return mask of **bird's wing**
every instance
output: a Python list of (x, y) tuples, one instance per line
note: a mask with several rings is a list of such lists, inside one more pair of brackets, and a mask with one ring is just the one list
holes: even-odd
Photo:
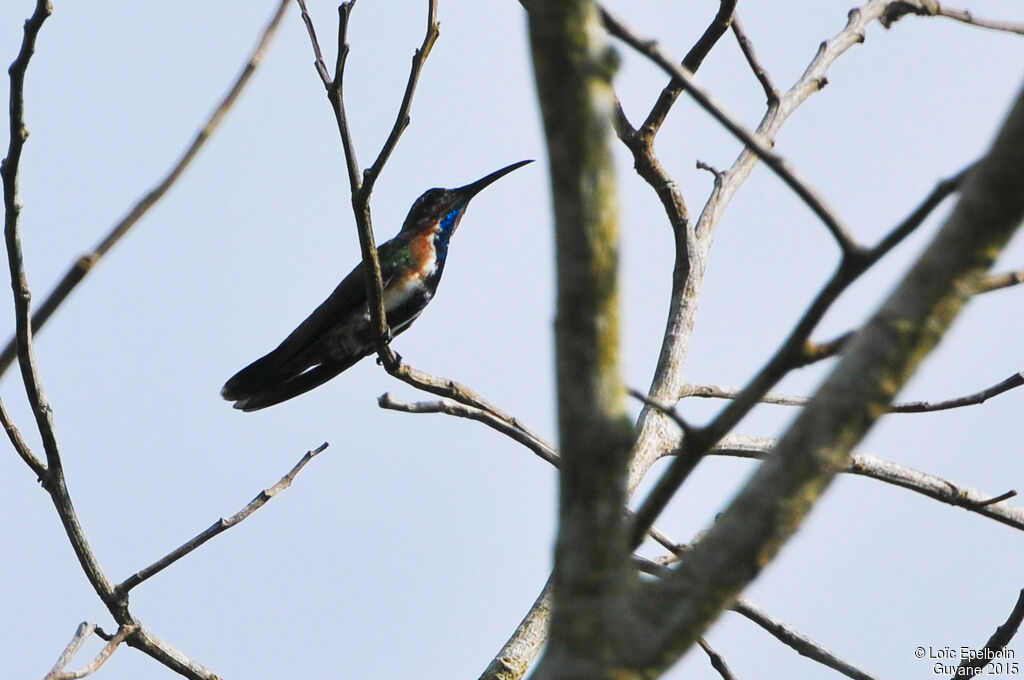
[[(333, 356), (320, 370), (296, 383), (291, 384), (309, 369), (316, 367), (325, 361), (325, 348), (319, 345), (329, 338), (331, 330), (364, 313), (367, 298), (363, 264), (359, 263), (341, 282), (324, 302), (315, 309), (277, 348), (238, 372), (226, 383), (221, 392), (225, 399), (241, 401), (239, 407), (260, 408), (254, 405), (265, 391), (275, 389), (284, 395), (294, 388), (298, 389), (292, 396), (315, 386), (314, 377), (320, 377), (323, 382), (357, 361), (365, 354), (354, 354), (349, 357)], [(382, 245), (378, 250), (382, 266), (382, 277), (386, 286), (408, 257), (408, 246), (400, 241), (392, 240)], [(309, 386), (299, 390), (300, 384)]]
[[(364, 313), (367, 300), (364, 266), (361, 261), (339, 284), (323, 303), (316, 308), (273, 352), (282, 363), (287, 363), (292, 358), (306, 355), (335, 327), (349, 319), (354, 315)], [(408, 256), (408, 245), (393, 239), (381, 245), (377, 251), (381, 264), (383, 284), (385, 288)]]

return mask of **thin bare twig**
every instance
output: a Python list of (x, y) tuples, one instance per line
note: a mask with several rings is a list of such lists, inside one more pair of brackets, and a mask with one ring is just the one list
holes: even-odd
[(310, 38), (314, 52), (316, 69), (324, 85), (325, 89), (330, 89), (331, 85), (331, 77), (327, 70), (319, 43), (316, 34), (314, 25), (308, 12), (306, 4), (304, 0), (297, 0), (300, 10), (301, 16)]
[(967, 24), (988, 29), (1019, 34), (1024, 36), (1024, 23), (1018, 22), (994, 20), (975, 16), (970, 10), (947, 8), (935, 3), (937, 11), (936, 10), (935, 15), (952, 19)]
[(855, 331), (847, 331), (836, 337), (828, 341), (820, 343), (814, 342), (808, 340), (805, 344), (802, 352), (803, 356), (797, 367), (802, 367), (835, 356), (840, 353), (856, 332)]
[(958, 667), (964, 672), (958, 671), (953, 677), (974, 677), (991, 662), (1000, 658), (1000, 653), (1012, 639), (1017, 632), (1024, 618), (1024, 588), (1019, 594), (1016, 604), (1005, 622), (999, 626), (983, 647), (968, 658), (963, 659)]
[[(274, 14), (266, 26), (242, 70), (228, 91), (201, 127), (184, 153), (157, 185), (138, 200), (121, 219), (117, 222), (92, 251), (79, 257), (69, 268), (60, 281), (46, 297), (32, 316), (32, 331), (37, 333), (70, 294), (86, 277), (100, 260), (114, 247), (169, 190), (192, 162), (208, 139), (212, 136), (236, 101), (261, 61), (272, 38), (280, 24), (288, 4), (288, 0), (281, 0)], [(16, 339), (12, 338), (0, 354), (0, 375), (6, 372), (17, 356)]]
[[(97, 671), (110, 657), (114, 652), (127, 638), (138, 630), (139, 626), (132, 624), (120, 626), (116, 634), (111, 637), (97, 655), (90, 663), (75, 671), (63, 671), (64, 666), (69, 662), (73, 653), (65, 659), (66, 654), (71, 648), (71, 644), (61, 657), (63, 664), (59, 660), (57, 665), (43, 680), (77, 680), (85, 677)], [(83, 631), (83, 626), (91, 626), (94, 630), (96, 625), (82, 623), (76, 636)], [(78, 642), (79, 648), (82, 642)]]
[[(924, 401), (898, 402), (891, 405), (887, 412), (894, 413), (925, 413), (952, 409), (981, 404), (994, 397), (1024, 385), (1024, 372), (1018, 372), (995, 384), (973, 393), (959, 397), (936, 402)], [(692, 384), (686, 386), (680, 398), (692, 397), (734, 399), (740, 392), (740, 388), (703, 384)], [(769, 391), (760, 399), (761, 403), (788, 406), (803, 406), (808, 403), (809, 397), (783, 394)], [(671, 409), (665, 413), (674, 414), (675, 410)], [(656, 404), (657, 408), (664, 408), (663, 404)]]
[(414, 95), (423, 66), (440, 32), (440, 25), (437, 19), (437, 0), (428, 0), (427, 24), (423, 42), (414, 54), (407, 83), (394, 125), (376, 159), (364, 173), (364, 190), (368, 197), (379, 175), (395, 148), (400, 136), (410, 123), (410, 112)]
[[(720, 0), (718, 11), (705, 31), (684, 58), (681, 64), (688, 72), (695, 73), (713, 48), (728, 29), (733, 20), (737, 0)], [(652, 140), (662, 125), (669, 111), (684, 88), (674, 77), (663, 90), (639, 130), (639, 135)], [(603, 6), (599, 9), (606, 25), (610, 22), (614, 25), (615, 19)]]
[(55, 675), (60, 673), (77, 653), (88, 638), (97, 628), (96, 624), (82, 621), (77, 628), (75, 633), (53, 667), (47, 675), (45, 680), (51, 680)]
[[(760, 626), (779, 640), (802, 655), (856, 680), (877, 680), (875, 677), (852, 664), (790, 625), (781, 621), (741, 597), (730, 608), (733, 612), (739, 613)], [(672, 571), (667, 565), (674, 561), (674, 555), (665, 555), (651, 560), (635, 557), (634, 561), (642, 572), (660, 578), (671, 575)], [(698, 643), (711, 656), (705, 641), (698, 637)], [(712, 657), (713, 666), (720, 672)]]
[(777, 619), (744, 599), (740, 599), (733, 605), (732, 610), (742, 615), (755, 623), (801, 655), (818, 662), (854, 680), (877, 680), (876, 677), (860, 669), (789, 625)]
[(198, 548), (206, 542), (243, 521), (259, 509), (280, 492), (288, 488), (301, 470), (316, 456), (328, 447), (329, 443), (325, 442), (316, 448), (306, 452), (298, 462), (275, 485), (260, 492), (242, 509), (230, 517), (220, 519), (205, 530), (158, 560), (129, 577), (115, 588), (120, 595), (125, 596), (132, 589)]
[[(47, 464), (41, 479), (53, 503), (76, 556), (89, 582), (119, 625), (123, 635), (110, 639), (127, 642), (176, 672), (194, 680), (214, 680), (215, 674), (143, 628), (129, 610), (127, 597), (117, 592), (99, 564), (80, 524), (69, 494), (61, 465), (51, 410), (46, 402), (38, 375), (32, 341), (33, 329), (39, 329), (91, 269), (166, 191), (182, 172), (220, 121), (255, 68), (267, 43), (279, 24), (288, 1), (282, 0), (270, 22), (264, 29), (258, 45), (238, 80), (178, 163), (160, 185), (144, 197), (112, 230), (89, 255), (81, 257), (33, 316), (30, 312), (30, 294), (25, 275), (19, 232), (20, 200), (17, 194), (18, 164), (27, 132), (25, 127), (23, 95), (25, 71), (39, 30), (50, 10), (50, 3), (40, 0), (32, 17), (25, 25), (25, 42), (11, 69), (11, 144), (2, 169), (5, 205), (5, 236), (15, 300), (16, 338), (0, 358), (0, 373), (10, 365), (17, 354), (27, 392), (43, 441)], [(26, 458), (33, 470), (40, 472), (41, 466)]]
[(857, 257), (862, 249), (849, 230), (822, 197), (801, 174), (798, 170), (746, 127), (737, 117), (730, 113), (702, 86), (698, 84), (688, 72), (676, 65), (675, 61), (665, 54), (656, 41), (640, 37), (629, 27), (605, 9), (604, 22), (610, 33), (625, 42), (652, 61), (681, 83), (681, 87), (689, 93), (693, 99), (724, 127), (751, 150), (787, 184), (822, 221), (846, 256)]
[(328, 77), (321, 50), (303, 0), (298, 0), (316, 57), (316, 68), (324, 84), (337, 121), (348, 172), (352, 204), (366, 277), (368, 305), (375, 338), (375, 346), (380, 362), (388, 372), (393, 374), (402, 368), (400, 357), (389, 347), (390, 336), (383, 299), (383, 287), (380, 262), (373, 233), (369, 202), (375, 182), (410, 121), (409, 112), (422, 68), (439, 34), (436, 0), (428, 0), (427, 29), (422, 43), (413, 56), (409, 77), (395, 123), (373, 164), (360, 175), (352, 136), (344, 105), (343, 77), (345, 64), (349, 48), (346, 37), (349, 19), (356, 0), (345, 1), (339, 8), (338, 52), (333, 80)]
[[(20, 236), (21, 199), (19, 193), (19, 173), (21, 156), (28, 132), (24, 118), (24, 89), (25, 77), (40, 29), (53, 10), (47, 0), (38, 0), (34, 13), (24, 25), (24, 39), (18, 55), (10, 68), (10, 136), (8, 152), (0, 167), (4, 197), (5, 217), (4, 229), (10, 274), (14, 297), (16, 324), (16, 347), (26, 393), (41, 436), (50, 472), (59, 475), (60, 460), (52, 414), (41, 383), (32, 340), (31, 307), (31, 295), (25, 272)], [(43, 483), (49, 481), (48, 474)]]
[(708, 656), (712, 666), (724, 680), (736, 680), (736, 676), (734, 675), (722, 656), (708, 644), (704, 638), (700, 638), (697, 642)]
[(491, 411), (472, 406), (447, 398), (436, 401), (407, 402), (395, 399), (388, 392), (378, 397), (378, 403), (381, 408), (409, 413), (440, 413), (473, 420), (480, 422), (508, 436), (532, 451), (545, 461), (557, 467), (559, 463), (558, 453), (551, 445), (515, 421), (511, 421), (501, 418)]
[[(915, 492), (936, 500), (983, 516), (1019, 530), (1024, 530), (1024, 507), (1003, 503), (1017, 495), (1016, 491), (1010, 490), (996, 496), (867, 453), (853, 452), (850, 457), (850, 461), (843, 472), (871, 478)], [(731, 435), (726, 437), (708, 453), (713, 455), (765, 460), (771, 456), (776, 444), (774, 438)]]
[(1012, 271), (998, 274), (991, 274), (985, 277), (979, 285), (975, 293), (980, 294), (1002, 289), (1024, 283), (1024, 268)]
[(743, 28), (738, 16), (734, 15), (731, 27), (733, 33), (744, 56), (753, 73), (763, 88), (769, 108), (773, 106), (777, 107), (780, 99), (780, 93), (769, 77), (766, 69), (756, 54), (752, 44)]
[(638, 390), (630, 389), (628, 392), (630, 396), (644, 403), (644, 405), (657, 410), (667, 416), (682, 430), (684, 434), (694, 432), (695, 428), (685, 421), (675, 408), (651, 398)]
[[(531, 450), (544, 460), (556, 468), (560, 466), (560, 456), (554, 446), (532, 431), (516, 419), (488, 410), (449, 399), (430, 402), (407, 402), (396, 399), (386, 392), (378, 398), (378, 403), (381, 408), (415, 414), (429, 414), (440, 413), (478, 421), (506, 435)], [(683, 546), (655, 527), (651, 527), (650, 535), (652, 538), (674, 554), (678, 554)], [(627, 507), (626, 512), (627, 517), (631, 517), (632, 513)]]
[[(856, 331), (851, 329), (830, 340), (822, 343), (806, 342), (804, 350), (804, 357), (800, 364), (800, 367), (834, 356), (841, 352), (847, 342), (852, 338)], [(979, 281), (975, 287), (974, 294), (979, 295), (1014, 286), (1024, 283), (1024, 269), (995, 274), (988, 274)]]
[(0, 425), (2, 425), (16, 451), (23, 460), (35, 473), (41, 482), (45, 477), (47, 472), (47, 467), (31, 450), (18, 429), (14, 424), (9, 414), (3, 401), (0, 399)]

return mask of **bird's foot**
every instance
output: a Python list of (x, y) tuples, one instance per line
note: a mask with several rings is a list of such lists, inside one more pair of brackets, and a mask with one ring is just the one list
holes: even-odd
[[(400, 354), (392, 350), (391, 353), (392, 356), (390, 361), (391, 365), (390, 367), (386, 366), (387, 370), (392, 371), (396, 370), (403, 364), (403, 359)], [(384, 362), (379, 354), (376, 359), (377, 365), (384, 366)]]

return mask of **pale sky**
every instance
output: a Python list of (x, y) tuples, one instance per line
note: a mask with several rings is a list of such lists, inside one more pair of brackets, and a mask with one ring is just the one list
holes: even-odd
[[(92, 546), (111, 579), (119, 582), (273, 485), (309, 448), (331, 442), (288, 489), (247, 520), (132, 592), (132, 610), (154, 633), (226, 678), (476, 678), (524, 615), (549, 573), (556, 507), (555, 471), (504, 436), (467, 420), (381, 411), (375, 400), (385, 390), (410, 401), (431, 398), (388, 377), (370, 358), (308, 395), (255, 414), (235, 412), (217, 393), (235, 371), (277, 345), (355, 265), (359, 256), (339, 138), (296, 7), (292, 8), (249, 88), (188, 173), (76, 291), (37, 339), (40, 372), (55, 414), (69, 487)], [(423, 73), (410, 125), (377, 185), (371, 208), (379, 242), (394, 235), (413, 200), (427, 188), (460, 186), (521, 158), (540, 161), (504, 178), (474, 199), (453, 241), (437, 298), (394, 347), (412, 366), (463, 382), (553, 440), (553, 249), (547, 171), (521, 7), (515, 2), (443, 1), (440, 6), (441, 35)], [(171, 165), (239, 70), (274, 2), (68, 3), (56, 0), (28, 74), (26, 117), (31, 134), (22, 160), (23, 234), (27, 273), (37, 301)], [(841, 478), (798, 534), (746, 593), (753, 602), (879, 677), (932, 677), (930, 661), (914, 658), (914, 647), (980, 646), (1007, 616), (1021, 587), (1024, 538), (1017, 530), (873, 480)], [(794, 114), (775, 147), (811, 179), (863, 241), (873, 243), (915, 207), (937, 181), (960, 170), (985, 150), (1024, 76), (1024, 39), (940, 19), (907, 17), (888, 32), (877, 25), (829, 71), (829, 85)], [(838, 258), (826, 230), (766, 168), (759, 168), (730, 205), (715, 240), (687, 371), (690, 380), (740, 386), (771, 355)], [(0, 458), (0, 654), (5, 678), (42, 678), (83, 619), (115, 628), (80, 570), (49, 500), (8, 445)], [(859, 449), (995, 494), (1024, 487), (1021, 420), (1024, 390), (957, 412), (887, 417)], [(655, 197), (616, 141), (621, 194), (625, 380), (643, 390), (650, 381), (668, 307), (672, 236)], [(425, 3), (362, 0), (352, 13), (346, 96), (360, 162), (369, 165), (390, 129), (425, 22)], [(976, 391), (1021, 370), (1023, 287), (977, 299), (901, 397), (938, 400)], [(740, 3), (740, 18), (778, 87), (791, 86), (824, 40), (842, 29), (851, 0), (806, 0), (781, 13), (777, 3)], [(726, 168), (741, 148), (685, 98), (677, 103), (658, 141), (657, 150), (696, 215), (712, 185), (696, 160)], [(838, 678), (735, 614), (726, 613), (706, 636), (740, 677)], [(749, 462), (709, 460), (657, 524), (680, 541), (704, 528), (750, 473)], [(842, 299), (814, 337), (823, 340), (862, 322), (934, 232), (950, 203)], [(718, 4), (617, 0), (608, 6), (680, 58), (706, 27)], [(731, 36), (724, 37), (697, 77), (752, 127), (763, 112), (763, 95)], [(622, 45), (617, 90), (632, 121), (642, 120), (666, 78)], [(121, 648), (96, 676), (107, 680), (177, 677), (134, 649)], [(14, 60), (32, 1), (10, 0), (0, 5), (0, 60)], [(796, 412), (764, 406), (739, 425), (738, 433), (777, 436)], [(0, 391), (20, 428), (40, 452), (16, 369)], [(336, 45), (336, 4), (309, 2), (329, 61)], [(718, 678), (703, 653), (693, 649), (668, 677)], [(1024, 19), (1017, 2), (971, 0), (977, 15)], [(780, 389), (807, 394), (829, 369), (824, 364), (792, 375)], [(1024, 266), (1020, 239), (1001, 258), (999, 270)], [(683, 404), (697, 423), (711, 416), (721, 403)], [(4, 336), (14, 331), (11, 296), (0, 295)], [(94, 639), (71, 667), (79, 667), (100, 646)]]

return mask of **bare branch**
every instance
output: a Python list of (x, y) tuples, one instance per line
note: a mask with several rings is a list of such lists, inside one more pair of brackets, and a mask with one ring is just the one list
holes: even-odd
[(298, 0), (317, 60), (315, 65), (325, 87), (335, 115), (342, 143), (349, 179), (352, 203), (366, 279), (368, 305), (375, 337), (375, 345), (380, 362), (388, 372), (393, 374), (402, 368), (400, 357), (389, 346), (390, 336), (383, 299), (383, 286), (380, 261), (373, 233), (369, 202), (375, 182), (410, 121), (409, 112), (422, 68), (439, 34), (436, 0), (428, 0), (428, 16), (426, 33), (422, 45), (414, 55), (406, 88), (393, 128), (372, 165), (361, 176), (344, 103), (343, 74), (349, 47), (346, 39), (349, 19), (356, 0), (344, 1), (339, 7), (338, 51), (333, 81), (329, 78), (312, 22), (309, 18), (303, 0)]
[(920, 226), (944, 200), (959, 189), (970, 172), (974, 169), (975, 165), (971, 164), (952, 177), (940, 181), (920, 205), (906, 218), (865, 254), (865, 259), (869, 267), (887, 254)]
[[(1024, 507), (1001, 503), (1016, 495), (1016, 491), (1008, 491), (995, 496), (867, 453), (853, 452), (843, 472), (871, 478), (921, 494), (938, 501), (976, 513), (1017, 529), (1024, 530)], [(772, 456), (777, 440), (767, 437), (755, 437), (739, 435), (729, 435), (710, 451), (710, 455), (726, 456), (765, 460)]]
[(723, 657), (719, 654), (708, 644), (704, 638), (699, 638), (698, 643), (708, 656), (712, 666), (724, 680), (736, 680), (736, 677), (726, 663)]
[[(674, 399), (682, 386), (686, 354), (696, 321), (696, 311), (709, 249), (721, 219), (733, 197), (758, 164), (759, 158), (752, 150), (744, 149), (716, 183), (694, 227), (681, 230), (670, 210), (672, 204), (661, 198), (675, 231), (677, 245), (670, 308), (656, 370), (649, 392), (651, 396), (664, 401)], [(890, 0), (870, 0), (849, 13), (845, 26), (822, 44), (801, 76), (782, 96), (778, 107), (769, 108), (755, 131), (764, 139), (772, 140), (793, 113), (814, 94), (820, 91), (830, 68), (846, 52), (863, 41), (868, 26), (879, 18), (890, 4)], [(652, 464), (667, 451), (676, 448), (680, 442), (678, 433), (657, 410), (645, 409), (640, 418), (639, 429), (629, 481), (629, 489), (635, 490)], [(660, 186), (675, 187), (671, 179), (666, 177)], [(688, 249), (685, 253), (680, 244)]]
[(514, 419), (510, 421), (500, 417), (491, 411), (457, 402), (451, 399), (429, 402), (405, 402), (393, 398), (388, 392), (378, 397), (378, 404), (382, 408), (409, 413), (443, 413), (480, 422), (506, 435), (531, 450), (544, 460), (554, 466), (558, 467), (558, 454), (552, 446), (524, 428)]
[[(763, 628), (783, 643), (804, 656), (857, 680), (877, 680), (875, 677), (860, 669), (790, 625), (781, 621), (741, 597), (729, 608), (733, 611), (739, 613)], [(636, 557), (635, 561), (641, 571), (659, 578), (669, 577), (673, 572), (667, 565), (675, 561), (676, 555), (662, 555), (652, 560)], [(713, 666), (722, 673), (721, 669), (715, 663), (715, 658), (703, 638), (698, 638), (697, 643), (711, 656)]]
[[(130, 624), (120, 626), (116, 634), (109, 639), (107, 643), (90, 663), (76, 671), (61, 671), (75, 653), (67, 654), (76, 643), (74, 638), (52, 671), (46, 676), (44, 680), (77, 680), (93, 673), (100, 668), (129, 635), (134, 633), (139, 629), (137, 625)], [(83, 632), (83, 627), (88, 628), (90, 633), (95, 629), (95, 625), (82, 623), (79, 627), (76, 638)], [(76, 651), (83, 641), (84, 637), (77, 644)]]
[(847, 331), (836, 337), (828, 341), (821, 343), (813, 342), (808, 340), (805, 344), (803, 351), (803, 357), (797, 367), (802, 367), (835, 356), (840, 353), (853, 336), (856, 331)]
[(14, 424), (9, 414), (3, 401), (0, 399), (0, 423), (3, 427), (16, 451), (23, 460), (35, 473), (40, 481), (45, 480), (47, 473), (47, 467), (31, 450), (18, 429)]
[(27, 456), (8, 417), (4, 416), (5, 428), (22, 457), (41, 476), (77, 558), (89, 582), (119, 625), (119, 632), (91, 665), (66, 677), (80, 677), (95, 670), (122, 641), (142, 651), (177, 673), (194, 680), (214, 680), (217, 676), (197, 662), (174, 649), (142, 627), (129, 610), (127, 596), (117, 591), (107, 577), (89, 545), (72, 503), (63, 473), (53, 425), (52, 412), (46, 402), (38, 376), (32, 341), (33, 330), (41, 327), (91, 269), (167, 190), (180, 175), (221, 121), (256, 67), (287, 6), (287, 0), (282, 0), (241, 74), (178, 163), (157, 187), (143, 197), (100, 243), (94, 252), (80, 258), (34, 315), (30, 314), (30, 294), (24, 271), (19, 232), (20, 201), (17, 194), (18, 164), (27, 133), (23, 117), (23, 89), (25, 72), (38, 31), (50, 10), (49, 3), (39, 0), (34, 16), (26, 23), (25, 42), (11, 70), (11, 145), (2, 167), (5, 207), (5, 237), (15, 299), (16, 337), (0, 357), (0, 374), (9, 366), (17, 353), (27, 393), (41, 433), (47, 460), (45, 469), (37, 458)]
[(648, 407), (654, 408), (670, 418), (680, 429), (685, 434), (692, 433), (696, 436), (696, 429), (688, 423), (682, 417), (674, 407), (660, 402), (647, 396), (636, 390), (630, 389), (628, 394), (643, 403)]
[[(924, 401), (900, 402), (891, 405), (888, 412), (893, 413), (921, 413), (941, 411), (979, 404), (1024, 384), (1024, 372), (1018, 372), (1003, 380), (982, 390), (964, 396), (937, 402)], [(733, 399), (742, 391), (738, 388), (704, 384), (691, 384), (686, 386), (679, 398), (695, 397), (708, 398)], [(761, 398), (760, 403), (788, 406), (805, 406), (808, 402), (810, 397), (784, 394), (769, 391)], [(679, 416), (670, 406), (665, 412), (672, 417)], [(666, 408), (659, 404), (657, 408)]]
[(949, 18), (967, 24), (982, 28), (1024, 35), (1024, 23), (1019, 22), (995, 20), (975, 16), (971, 11), (964, 9), (947, 8), (942, 6), (937, 2), (930, 0), (929, 2), (911, 3), (894, 3), (895, 7), (885, 18), (886, 27), (906, 14), (913, 14), (927, 16), (939, 16)]
[(1024, 372), (1018, 372), (996, 384), (974, 393), (960, 397), (938, 402), (919, 401), (898, 403), (892, 405), (888, 411), (895, 413), (920, 413), (954, 409), (983, 403), (987, 400), (1024, 384)]
[(980, 294), (1002, 289), (1024, 283), (1024, 269), (1017, 270), (999, 274), (992, 274), (985, 277), (979, 285), (975, 293)]
[(731, 27), (732, 31), (747, 62), (764, 91), (769, 108), (777, 106), (780, 98), (780, 92), (772, 82), (766, 69), (757, 56), (749, 39), (739, 20), (738, 16), (734, 15)]
[(44, 680), (50, 680), (62, 671), (77, 653), (88, 638), (96, 629), (96, 624), (82, 621), (77, 628), (75, 633), (51, 670), (47, 675)]
[[(807, 342), (803, 351), (804, 356), (798, 367), (805, 366), (836, 355), (843, 350), (846, 343), (854, 336), (855, 330), (850, 330), (828, 341), (821, 343)], [(1024, 269), (996, 274), (988, 274), (981, 279), (975, 287), (974, 294), (979, 295), (1014, 286), (1024, 283)]]
[(223, 680), (218, 675), (195, 660), (171, 646), (137, 622), (138, 629), (125, 640), (128, 645), (138, 649), (168, 668), (190, 680)]
[(115, 588), (122, 598), (133, 588), (150, 578), (221, 533), (240, 523), (262, 507), (280, 492), (288, 488), (299, 472), (317, 455), (328, 447), (329, 443), (325, 442), (316, 448), (306, 452), (298, 462), (275, 485), (260, 492), (242, 509), (227, 519), (222, 518), (205, 530), (158, 560), (129, 577)]
[[(353, 207), (362, 187), (362, 182), (359, 171), (359, 166), (344, 104), (343, 89), (344, 70), (349, 50), (347, 42), (347, 31), (351, 13), (354, 8), (355, 0), (343, 3), (338, 7), (339, 19), (336, 60), (333, 80), (325, 82), (328, 97), (334, 111), (343, 148), (353, 201)], [(318, 51), (319, 47), (314, 41), (314, 50)], [(375, 298), (371, 295), (371, 310)], [(315, 34), (311, 32), (310, 36), (315, 42)], [(374, 244), (371, 231), (370, 243)], [(376, 269), (379, 273), (379, 262)]]
[(316, 34), (314, 25), (308, 12), (305, 0), (297, 0), (299, 6), (302, 19), (309, 35), (314, 53), (315, 59), (314, 65), (324, 85), (325, 89), (330, 90), (332, 82), (331, 77), (328, 72)]
[[(45, 298), (32, 317), (32, 332), (38, 332), (67, 297), (86, 277), (97, 263), (116, 245), (167, 192), (184, 172), (233, 106), (259, 64), (283, 17), (289, 0), (281, 0), (274, 14), (265, 27), (241, 72), (220, 102), (202, 126), (185, 152), (159, 183), (136, 202), (120, 221), (106, 234), (93, 251), (82, 256), (72, 264), (61, 280)], [(12, 338), (0, 354), (0, 375), (6, 372), (17, 356), (16, 339)]]
[(752, 581), (799, 526), (836, 473), (849, 464), (851, 448), (864, 437), (962, 310), (971, 292), (1024, 220), (1024, 177), (1018, 170), (1024, 163), (1024, 93), (1022, 89), (983, 159), (969, 174), (956, 205), (932, 241), (860, 333), (856, 335), (838, 365), (780, 439), (771, 459), (762, 464), (695, 546), (684, 554), (671, 577), (646, 585), (649, 602), (672, 602), (663, 619), (664, 628), (648, 657), (661, 669), (689, 648), (714, 617)]
[(21, 154), (29, 133), (24, 118), (24, 86), (26, 73), (40, 29), (53, 10), (47, 0), (38, 0), (34, 13), (24, 26), (24, 39), (19, 54), (10, 68), (10, 136), (8, 152), (0, 167), (4, 197), (5, 217), (4, 231), (15, 307), (17, 348), (25, 390), (42, 439), (48, 465), (52, 474), (59, 474), (60, 460), (52, 414), (41, 383), (32, 340), (31, 309), (30, 305), (31, 295), (25, 272), (20, 236), (20, 223), (21, 201), (19, 193), (19, 174)]
[(525, 676), (527, 670), (543, 648), (547, 639), (547, 632), (551, 614), (551, 596), (552, 582), (550, 577), (540, 594), (522, 621), (502, 648), (495, 656), (481, 675), (479, 680), (518, 680)]
[(364, 173), (364, 189), (368, 197), (379, 175), (397, 144), (399, 138), (410, 122), (410, 112), (413, 98), (423, 66), (439, 35), (440, 27), (437, 18), (437, 0), (428, 0), (427, 26), (423, 42), (412, 58), (412, 64), (404, 95), (392, 129), (374, 162)]
[[(733, 19), (737, 0), (720, 0), (718, 11), (710, 24), (682, 61), (682, 67), (691, 73), (695, 73), (713, 48), (728, 29)], [(669, 111), (683, 89), (680, 83), (674, 77), (660, 94), (655, 104), (640, 128), (640, 136), (651, 139), (657, 134)], [(602, 21), (613, 26), (616, 19), (601, 6)], [(613, 32), (610, 27), (608, 32)]]
[(857, 257), (861, 249), (852, 234), (822, 197), (801, 174), (798, 170), (752, 132), (685, 71), (661, 50), (656, 41), (642, 38), (615, 16), (605, 10), (604, 19), (610, 33), (622, 40), (652, 61), (680, 82), (682, 86), (700, 106), (753, 152), (785, 182), (823, 222), (846, 256)]
[[(51, 11), (50, 3), (39, 0), (34, 13), (24, 26), (25, 38), (18, 56), (9, 70), (11, 80), (10, 99), (10, 116), (11, 136), (8, 154), (0, 167), (5, 202), (5, 239), (15, 306), (17, 350), (25, 390), (41, 437), (46, 458), (46, 470), (41, 479), (55, 506), (77, 558), (98, 595), (111, 607), (111, 586), (89, 546), (66, 489), (52, 413), (40, 380), (33, 344), (30, 303), (31, 295), (25, 273), (19, 228), (21, 203), (18, 193), (18, 175), (21, 153), (28, 134), (24, 119), (24, 78), (39, 30)], [(38, 459), (22, 457), (38, 472)]]
[(960, 664), (955, 677), (974, 677), (994, 660), (1000, 658), (999, 654), (1012, 639), (1017, 632), (1024, 618), (1024, 589), (1022, 589), (1014, 607), (1006, 621), (998, 627), (981, 650), (977, 650), (970, 658), (965, 658)]
[(876, 677), (858, 668), (787, 624), (778, 620), (745, 599), (738, 599), (731, 609), (744, 616), (763, 628), (782, 642), (802, 655), (820, 663), (854, 680), (877, 680)]
[(834, 274), (816, 296), (781, 346), (742, 391), (705, 427), (687, 431), (676, 458), (637, 511), (632, 536), (632, 546), (639, 545), (646, 531), (709, 449), (728, 432), (791, 370), (805, 363), (804, 351), (810, 334), (834, 302), (856, 279), (918, 227), (934, 209), (960, 185), (966, 175), (966, 169), (950, 179), (942, 180), (916, 209), (873, 248), (861, 251), (861, 256), (845, 255)]

